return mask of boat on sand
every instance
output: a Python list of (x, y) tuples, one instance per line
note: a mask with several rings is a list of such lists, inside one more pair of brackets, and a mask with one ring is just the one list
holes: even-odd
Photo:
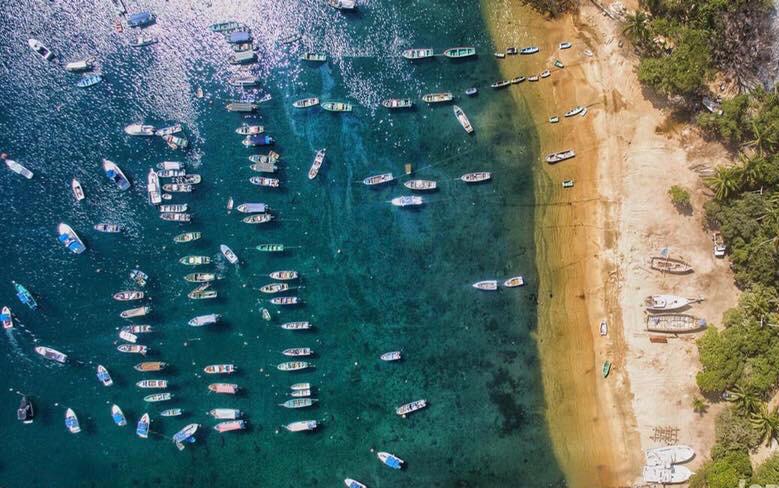
[(651, 257), (650, 264), (651, 268), (660, 271), (672, 274), (686, 274), (692, 272), (693, 270), (692, 266), (686, 262), (680, 259), (676, 259), (668, 257)]
[(646, 483), (673, 484), (678, 484), (686, 482), (694, 473), (685, 466), (679, 466), (671, 465), (669, 466), (645, 466), (643, 472), (643, 478)]
[(706, 327), (706, 320), (702, 319), (689, 314), (677, 314), (669, 313), (667, 314), (648, 314), (646, 317), (646, 330), (652, 332), (679, 333), (685, 333), (696, 332)]
[(684, 445), (674, 445), (652, 448), (645, 451), (646, 466), (666, 466), (688, 462), (695, 456), (695, 452), (691, 447)]
[(646, 297), (644, 304), (647, 310), (652, 312), (673, 311), (683, 308), (699, 300), (693, 300), (683, 297), (671, 295), (653, 295)]

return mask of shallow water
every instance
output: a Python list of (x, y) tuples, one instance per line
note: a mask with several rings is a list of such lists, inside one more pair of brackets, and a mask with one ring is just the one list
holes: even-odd
[[(562, 480), (545, 429), (536, 347), (530, 335), (535, 326), (532, 161), (528, 120), (503, 96), (487, 87), (498, 75), (478, 2), (365, 2), (356, 15), (342, 15), (321, 1), (205, 3), (143, 2), (159, 16), (157, 24), (143, 31), (162, 42), (148, 49), (127, 47), (138, 31), (113, 32), (112, 3), (11, 1), (0, 3), (0, 148), (36, 173), (32, 182), (0, 170), (2, 221), (8, 243), (1, 249), (0, 301), (12, 305), (18, 324), (0, 347), (3, 371), (0, 426), (7, 455), (0, 463), (0, 485), (17, 486), (110, 486), (339, 486), (347, 475), (374, 487), (416, 483), (426, 486), (550, 486)], [(110, 299), (114, 291), (131, 288), (127, 273), (136, 265), (149, 274), (152, 315), (135, 323), (151, 323), (159, 332), (141, 339), (154, 350), (146, 359), (169, 361), (174, 401), (149, 406), (134, 384), (142, 376), (131, 368), (141, 357), (115, 352), (122, 305)], [(234, 132), (243, 117), (224, 111), (224, 103), (268, 94), (273, 97), (250, 122), (261, 123), (276, 140), (283, 189), (269, 190), (249, 185), (248, 153)], [(174, 198), (174, 203), (188, 202), (195, 216), (190, 226), (160, 221), (146, 200), (145, 177), (148, 168), (163, 160), (182, 160), (205, 180), (194, 193)], [(412, 163), (418, 177), (438, 180), (440, 188), (419, 211), (391, 207), (390, 198), (409, 193), (400, 182), (373, 190), (359, 183), (364, 177), (383, 172), (403, 173), (404, 163)], [(228, 66), (229, 46), (206, 26), (232, 18), (252, 26), (262, 62), (249, 68)], [(190, 302), (182, 275), (196, 270), (177, 262), (185, 254), (211, 255), (225, 278), (217, 284), (218, 300)], [(94, 55), (105, 81), (85, 91), (74, 86), (79, 77), (36, 58), (26, 46), (27, 37), (39, 38), (65, 61)], [(299, 269), (303, 306), (283, 310), (265, 303), (257, 290), (275, 269)], [(159, 138), (127, 138), (121, 128), (137, 120), (161, 126), (182, 121), (192, 148), (185, 153), (170, 151)], [(412, 64), (398, 56), (403, 48), (429, 45), (439, 51), (455, 45), (475, 45), (482, 56), (466, 61), (434, 60)], [(249, 227), (224, 209), (229, 195), (239, 202), (266, 202), (275, 210), (276, 223)], [(437, 90), (452, 90), (477, 130), (470, 138), (457, 124), (450, 106), (426, 107), (419, 96)], [(251, 427), (247, 432), (217, 434), (205, 412), (218, 406), (243, 409)], [(312, 346), (316, 370), (295, 374), (276, 372), (283, 348)], [(287, 399), (287, 386), (300, 380), (315, 383), (319, 404), (297, 412), (275, 406)], [(293, 109), (290, 101), (309, 95), (355, 103), (352, 115)], [(56, 242), (55, 229), (60, 220), (72, 225), (90, 248), (81, 256), (70, 255)], [(524, 274), (527, 287), (490, 294), (471, 289), (472, 281)], [(99, 163), (104, 156), (120, 165), (134, 185), (122, 194), (103, 177)], [(167, 439), (189, 421), (204, 424), (197, 443), (180, 453)], [(19, 397), (10, 390), (32, 394), (38, 413), (34, 425), (24, 427), (13, 419)], [(226, 85), (227, 77), (248, 70), (264, 79), (259, 90), (245, 91)], [(39, 343), (67, 352), (73, 361), (64, 367), (47, 362), (31, 351)], [(26, 284), (41, 304), (33, 313), (15, 301), (10, 279)], [(240, 372), (228, 379), (203, 377), (204, 364), (234, 362)], [(406, 469), (396, 473), (381, 465), (370, 449), (391, 451), (407, 461)], [(388, 96), (415, 98), (416, 109), (392, 114), (377, 105)], [(209, 395), (206, 384), (220, 380), (239, 383), (245, 392), (235, 397)], [(211, 311), (223, 314), (224, 324), (196, 330), (185, 324), (190, 317)], [(324, 421), (317, 433), (289, 433), (278, 426), (301, 418)], [(431, 406), (405, 420), (394, 415), (395, 406), (424, 397)], [(255, 251), (252, 247), (265, 241), (300, 246), (279, 257)], [(457, 179), (463, 172), (493, 171), (490, 184), (466, 186)], [(145, 410), (153, 414), (151, 438), (136, 438), (132, 427)], [(76, 410), (84, 432), (71, 436), (62, 425), (66, 406)], [(305, 176), (317, 149), (327, 147), (327, 158), (317, 180)], [(309, 319), (317, 328), (308, 334), (280, 330), (278, 323)], [(330, 60), (320, 67), (296, 59), (306, 49), (327, 52)], [(236, 269), (217, 254), (220, 243), (231, 245), (243, 262)], [(117, 385), (105, 389), (93, 375), (97, 362), (110, 370)], [(122, 235), (100, 234), (91, 229), (98, 221), (124, 224)], [(122, 406), (131, 425), (117, 428), (109, 416), (112, 402)], [(192, 244), (173, 244), (172, 236), (189, 230), (203, 232), (204, 238)], [(71, 177), (80, 179), (88, 199), (76, 204), (68, 188)], [(186, 418), (162, 418), (154, 414), (172, 406), (185, 409)], [(402, 348), (402, 363), (382, 363), (379, 354)], [(476, 98), (463, 96), (469, 85), (483, 88)], [(263, 305), (274, 313), (271, 323), (260, 318)], [(301, 39), (289, 45), (278, 41), (296, 33)], [(198, 85), (207, 93), (203, 100), (193, 96)]]

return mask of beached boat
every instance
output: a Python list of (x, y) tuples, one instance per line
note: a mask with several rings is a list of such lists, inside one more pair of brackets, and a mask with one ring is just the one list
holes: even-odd
[(684, 445), (673, 445), (653, 448), (651, 448), (645, 451), (646, 466), (668, 466), (676, 464), (681, 464), (689, 461), (695, 456), (695, 452), (691, 447)]
[(573, 188), (574, 186), (574, 180), (568, 179), (567, 180), (563, 180), (562, 185), (563, 188), (566, 189)]
[(125, 353), (138, 354), (145, 355), (148, 351), (148, 347), (144, 345), (132, 344), (122, 344), (117, 347), (117, 351)]
[(12, 314), (10, 308), (5, 305), (0, 312), (0, 323), (2, 323), (3, 329), (10, 329), (14, 326)]
[(270, 178), (255, 176), (249, 179), (250, 183), (258, 186), (271, 187), (275, 188), (279, 186), (279, 180), (275, 178)]
[(260, 292), (268, 294), (273, 294), (283, 292), (289, 290), (289, 285), (286, 283), (271, 283), (265, 285), (260, 288)]
[(646, 297), (644, 304), (647, 310), (653, 312), (671, 311), (678, 310), (698, 301), (683, 297), (671, 295), (654, 295)]
[(405, 187), (414, 191), (431, 191), (437, 189), (437, 181), (415, 179), (404, 182)]
[(380, 360), (387, 362), (398, 361), (402, 359), (402, 352), (400, 351), (391, 351), (389, 352), (384, 353), (380, 356)]
[(27, 41), (29, 47), (39, 56), (46, 61), (51, 61), (54, 57), (52, 51), (47, 48), (43, 43), (36, 39), (31, 38)]
[(178, 259), (181, 264), (193, 266), (196, 265), (205, 265), (210, 264), (211, 260), (210, 256), (189, 255)]
[(610, 361), (606, 360), (602, 365), (602, 374), (603, 378), (607, 378), (609, 375), (612, 367), (612, 363)]
[(121, 427), (127, 425), (127, 421), (125, 416), (123, 412), (119, 406), (114, 403), (111, 408), (111, 414), (112, 418), (116, 425)]
[(564, 50), (564, 49), (568, 49), (572, 47), (572, 44), (569, 42), (561, 42), (559, 45), (559, 49)]
[(197, 327), (218, 323), (221, 319), (221, 315), (213, 313), (211, 314), (197, 316), (189, 320), (188, 323), (190, 326)]
[(67, 360), (67, 355), (56, 350), (48, 347), (42, 346), (35, 347), (35, 352), (47, 359), (58, 362), (64, 364)]
[(392, 199), (390, 203), (394, 206), (402, 207), (415, 206), (420, 206), (424, 204), (424, 200), (421, 196), (413, 195), (406, 195), (404, 196), (396, 197)]
[(392, 173), (385, 173), (381, 174), (368, 177), (363, 180), (363, 184), (369, 186), (373, 186), (382, 184), (387, 183), (394, 180), (394, 177)]
[(136, 371), (143, 372), (156, 372), (164, 370), (168, 365), (167, 363), (159, 361), (152, 361), (150, 362), (142, 362), (137, 364), (133, 367)]
[(241, 430), (245, 429), (246, 425), (246, 420), (234, 420), (232, 421), (226, 421), (217, 423), (214, 427), (214, 430), (221, 433), (232, 431)]
[(538, 75), (532, 75), (534, 76), (530, 76), (526, 79), (530, 82), (538, 82), (540, 79)]
[(308, 330), (312, 328), (310, 322), (306, 321), (299, 321), (293, 322), (284, 323), (280, 325), (281, 328), (287, 330)]
[(57, 228), (58, 240), (70, 251), (75, 254), (82, 254), (86, 249), (86, 247), (80, 238), (70, 226), (64, 223), (60, 223)]
[(262, 134), (263, 135), (253, 135), (247, 136), (243, 139), (242, 144), (247, 147), (265, 146), (274, 144), (275, 140), (270, 136)]
[(455, 98), (451, 92), (440, 92), (438, 93), (434, 93), (426, 94), (422, 96), (422, 100), (429, 104), (436, 103), (442, 103), (451, 101)]
[(309, 168), (308, 177), (310, 180), (314, 179), (317, 175), (325, 159), (326, 149), (323, 148), (316, 153), (314, 160), (310, 169)]
[(497, 58), (502, 59), (506, 57), (506, 54), (502, 52), (494, 52), (494, 56)]
[(537, 53), (541, 50), (538, 47), (534, 46), (531, 46), (520, 49), (519, 53), (522, 55), (528, 55)]
[(401, 469), (404, 462), (403, 460), (392, 454), (387, 452), (378, 452), (377, 456), (380, 461), (389, 467), (393, 469)]
[(118, 224), (106, 223), (99, 223), (92, 226), (96, 231), (104, 233), (120, 233), (122, 230), (122, 226)]
[(22, 165), (13, 160), (7, 159), (6, 158), (5, 163), (8, 168), (15, 173), (20, 175), (27, 179), (32, 179), (33, 173), (28, 169)]
[(163, 389), (168, 387), (168, 381), (161, 379), (149, 379), (145, 380), (137, 381), (136, 386), (144, 389)]
[(504, 281), (503, 286), (509, 288), (523, 286), (524, 284), (524, 280), (522, 276), (517, 276), (508, 279)]
[(293, 270), (279, 270), (281, 271), (275, 271), (271, 272), (268, 276), (273, 279), (285, 281), (298, 279), (299, 273)]
[(242, 218), (241, 221), (248, 224), (261, 224), (269, 222), (273, 219), (273, 215), (268, 213), (261, 214), (255, 214)]
[(475, 47), (456, 47), (447, 49), (442, 53), (445, 57), (454, 59), (468, 57), (473, 56), (477, 53)]
[(121, 291), (113, 294), (113, 299), (119, 301), (127, 301), (143, 299), (146, 294), (142, 291)]
[(650, 466), (648, 465), (643, 467), (643, 478), (646, 483), (656, 483), (664, 485), (669, 484), (677, 484), (684, 483), (690, 479), (694, 473), (685, 466), (672, 465), (668, 466)]
[(686, 262), (680, 259), (676, 259), (668, 257), (651, 257), (650, 265), (652, 269), (673, 274), (686, 274), (692, 272), (693, 270), (692, 266)]
[(429, 58), (434, 57), (434, 50), (431, 48), (421, 48), (417, 49), (408, 49), (403, 51), (402, 55), (405, 59), (414, 60)]
[(26, 395), (22, 395), (19, 406), (17, 410), (17, 420), (21, 421), (24, 424), (32, 424), (34, 421), (34, 408), (32, 403)]
[(160, 416), (167, 417), (173, 417), (180, 416), (183, 414), (183, 410), (180, 408), (174, 408), (170, 409), (166, 409), (160, 412)]
[(97, 370), (96, 374), (98, 379), (104, 386), (108, 387), (113, 385), (113, 381), (109, 373), (105, 367), (101, 365), (97, 365)]
[(96, 74), (92, 75), (83, 76), (75, 85), (80, 88), (88, 88), (97, 84), (101, 82), (103, 78), (100, 74)]
[(246, 213), (250, 214), (257, 213), (264, 213), (271, 209), (264, 203), (245, 203), (237, 206), (236, 210), (241, 213)]
[(682, 333), (696, 332), (706, 328), (706, 320), (687, 314), (678, 314), (668, 313), (666, 314), (648, 314), (646, 317), (646, 330), (651, 332)]
[(121, 332), (125, 332), (133, 334), (150, 333), (154, 332), (153, 326), (149, 325), (141, 325), (137, 325), (125, 326), (120, 329)]
[(382, 106), (389, 109), (399, 109), (410, 108), (414, 105), (412, 99), (406, 98), (400, 99), (394, 98), (389, 99), (382, 100)]
[(473, 128), (469, 120), (462, 109), (458, 106), (454, 104), (453, 109), (454, 115), (467, 133), (472, 133), (474, 129)]
[(220, 250), (224, 257), (232, 264), (238, 264), (239, 259), (235, 253), (225, 244), (220, 244)]
[(130, 182), (120, 168), (116, 164), (109, 160), (103, 158), (102, 162), (102, 166), (105, 173), (108, 178), (117, 185), (118, 188), (123, 191), (127, 190), (130, 186)]
[(313, 107), (319, 104), (320, 102), (319, 98), (315, 97), (310, 97), (308, 98), (300, 99), (293, 102), (292, 105), (295, 108), (308, 108)]
[(300, 59), (304, 61), (317, 62), (324, 62), (328, 59), (326, 55), (321, 53), (315, 53), (307, 52), (300, 55)]
[(306, 347), (300, 347), (298, 348), (289, 348), (282, 351), (282, 355), (293, 357), (309, 356), (314, 354), (313, 349)]
[(288, 306), (297, 305), (303, 302), (298, 297), (294, 296), (285, 296), (281, 297), (275, 297), (270, 299), (270, 303), (275, 305)]
[(512, 84), (512, 80), (500, 80), (492, 83), (490, 86), (495, 89), (502, 88), (508, 86)]
[(525, 81), (527, 79), (523, 76), (517, 76), (519, 77), (512, 78), (510, 81), (511, 84), (519, 84)]
[(551, 71), (547, 69), (548, 70), (545, 70), (541, 73), (540, 73), (539, 77), (543, 79), (544, 78), (549, 78), (547, 77), (551, 76)]
[(200, 239), (202, 235), (201, 232), (189, 232), (183, 233), (178, 235), (174, 237), (174, 242), (179, 243), (185, 243), (194, 241)]
[(208, 389), (212, 392), (222, 394), (235, 394), (238, 392), (239, 388), (238, 384), (220, 383), (213, 383), (208, 386)]
[(265, 131), (264, 126), (258, 125), (251, 125), (245, 124), (236, 129), (235, 132), (240, 135), (244, 135), (244, 136), (261, 134)]
[(185, 281), (195, 283), (201, 283), (210, 282), (221, 278), (221, 276), (215, 273), (190, 273), (184, 276)]
[(564, 116), (567, 117), (572, 117), (581, 114), (585, 109), (585, 108), (581, 106), (577, 106), (566, 112), (565, 112)]
[(321, 102), (321, 106), (324, 110), (332, 112), (350, 112), (353, 110), (353, 106), (348, 103), (332, 101), (325, 102)]
[(141, 438), (148, 438), (149, 429), (150, 423), (150, 417), (148, 413), (144, 413), (144, 414), (139, 420), (137, 424), (136, 431), (137, 436)]
[(549, 154), (545, 157), (546, 162), (552, 164), (560, 162), (572, 158), (576, 155), (574, 150), (567, 150), (563, 151)]
[(404, 417), (409, 414), (417, 411), (427, 407), (427, 400), (423, 399), (402, 405), (396, 408), (396, 414)]
[(283, 371), (299, 371), (314, 367), (312, 364), (304, 361), (293, 361), (291, 362), (287, 362), (281, 363), (276, 366), (278, 370)]
[(257, 106), (256, 104), (243, 102), (233, 102), (226, 105), (226, 109), (231, 112), (252, 112), (256, 110)]
[(474, 283), (472, 286), (477, 289), (489, 291), (494, 291), (498, 289), (498, 282), (495, 280), (485, 280)]
[(213, 365), (209, 365), (204, 367), (203, 371), (207, 374), (231, 374), (237, 370), (233, 364), (215, 364)]
[(22, 303), (26, 305), (33, 310), (37, 309), (38, 305), (36, 301), (32, 295), (27, 288), (20, 284), (14, 281), (11, 282), (14, 286), (18, 300)]
[(164, 393), (159, 393), (148, 395), (144, 397), (144, 401), (149, 403), (153, 403), (158, 402), (167, 401), (173, 398), (173, 394), (169, 392), (162, 392)]
[(74, 411), (70, 408), (67, 408), (65, 416), (65, 425), (69, 432), (75, 434), (81, 432), (81, 430), (78, 419)]
[(560, 119), (559, 118), (559, 117), (555, 115), (556, 116), (550, 116), (548, 119), (549, 123), (554, 124), (558, 123)]
[(227, 408), (214, 408), (207, 413), (215, 419), (228, 420), (232, 420), (239, 419), (243, 417), (243, 413), (239, 409)]
[(294, 398), (277, 405), (286, 408), (291, 409), (306, 408), (311, 406), (318, 401), (317, 399), (307, 398)]
[(328, 0), (328, 3), (330, 6), (339, 10), (346, 10), (348, 11), (356, 9), (356, 0)]
[(287, 431), (293, 432), (312, 431), (316, 429), (318, 424), (316, 420), (304, 420), (290, 423), (283, 426)]

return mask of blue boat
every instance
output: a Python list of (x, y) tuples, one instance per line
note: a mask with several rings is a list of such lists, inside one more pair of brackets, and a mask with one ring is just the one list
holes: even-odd
[(129, 181), (121, 170), (116, 164), (109, 160), (105, 159), (103, 161), (103, 168), (106, 176), (118, 186), (120, 190), (124, 191), (129, 189), (130, 185)]
[(398, 470), (402, 468), (403, 460), (392, 454), (387, 452), (378, 452), (377, 456), (382, 463), (393, 469), (397, 469)]
[(200, 424), (193, 423), (186, 426), (174, 435), (172, 439), (174, 443), (189, 442), (194, 442), (194, 436), (196, 432), (200, 426)]
[(126, 419), (122, 411), (118, 405), (114, 404), (111, 410), (111, 414), (114, 421), (117, 426), (125, 426), (127, 423)]
[(15, 288), (17, 297), (23, 304), (27, 305), (30, 309), (34, 310), (38, 307), (37, 303), (29, 291), (22, 285), (14, 281), (12, 281)]
[(241, 44), (251, 42), (252, 38), (251, 33), (247, 31), (238, 31), (230, 34), (228, 38), (227, 37), (227, 42), (233, 44)]
[(81, 254), (87, 249), (83, 242), (71, 227), (63, 222), (58, 225), (58, 240), (70, 251), (75, 254)]
[(148, 11), (143, 11), (129, 16), (127, 21), (128, 27), (144, 27), (152, 24), (156, 22), (156, 16), (152, 13)]
[(76, 86), (80, 88), (87, 88), (92, 86), (102, 81), (102, 76), (98, 75), (92, 75), (88, 76), (84, 76), (77, 82)]
[(243, 145), (248, 147), (253, 146), (262, 146), (271, 145), (275, 142), (273, 138), (267, 135), (250, 135), (245, 138), (242, 142)]
[(139, 437), (144, 438), (148, 438), (149, 429), (150, 421), (149, 413), (145, 413), (138, 422), (137, 425), (136, 433)]

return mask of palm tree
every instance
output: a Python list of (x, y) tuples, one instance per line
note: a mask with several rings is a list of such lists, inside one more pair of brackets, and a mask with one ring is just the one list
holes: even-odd
[(758, 154), (750, 158), (743, 152), (738, 155), (741, 162), (741, 169), (742, 185), (748, 188), (753, 188), (762, 184), (767, 173), (768, 169), (768, 160), (763, 156)]
[(743, 415), (749, 415), (759, 410), (761, 404), (761, 400), (753, 389), (744, 388), (739, 385), (737, 385), (727, 391), (727, 400), (734, 403), (736, 411)]
[(743, 144), (743, 147), (750, 148), (759, 156), (763, 156), (774, 147), (778, 144), (774, 136), (770, 135), (754, 120), (752, 123), (752, 131), (753, 139)]
[(718, 200), (725, 200), (740, 190), (742, 177), (741, 174), (741, 168), (736, 166), (720, 166), (715, 169), (715, 174), (705, 179), (705, 183), (715, 192), (715, 198)]
[(703, 415), (707, 411), (708, 407), (707, 403), (700, 397), (696, 396), (693, 400), (692, 405), (693, 411), (701, 415)]
[(639, 46), (644, 46), (650, 38), (650, 32), (648, 27), (649, 17), (643, 11), (639, 10), (632, 14), (628, 15), (625, 27), (623, 29), (623, 34), (627, 35), (633, 43)]
[(773, 410), (769, 411), (766, 404), (761, 404), (758, 411), (750, 415), (750, 423), (761, 435), (761, 439), (766, 441), (766, 446), (769, 446), (773, 440), (779, 436), (779, 407), (775, 407)]

